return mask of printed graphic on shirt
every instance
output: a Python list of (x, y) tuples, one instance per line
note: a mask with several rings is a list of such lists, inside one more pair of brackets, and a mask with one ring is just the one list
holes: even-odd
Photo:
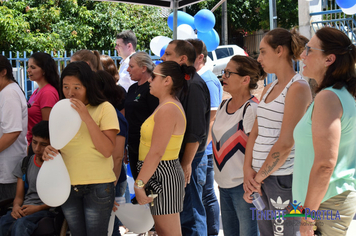
[(248, 136), (245, 134), (243, 126), (243, 119), (239, 123), (234, 126), (223, 135), (218, 142), (213, 134), (212, 136), (213, 142), (212, 141), (213, 146), (213, 150), (215, 158), (215, 162), (217, 167), (221, 172), (225, 164), (235, 153), (239, 151), (245, 154), (245, 149), (247, 142)]

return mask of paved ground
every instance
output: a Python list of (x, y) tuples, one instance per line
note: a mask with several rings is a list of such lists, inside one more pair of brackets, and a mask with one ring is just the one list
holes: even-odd
[[(356, 234), (356, 217), (354, 217), (354, 219), (351, 224), (346, 236), (355, 236)], [(215, 185), (215, 192), (218, 198), (219, 201), (219, 192), (216, 182)], [(223, 229), (222, 231), (222, 226), (220, 223), (220, 228), (221, 228), (219, 232), (219, 236), (224, 236)], [(129, 232), (124, 235), (129, 236), (136, 236), (138, 235), (131, 232)], [(226, 236), (228, 236), (227, 234)], [(336, 234), (335, 236), (337, 236)]]

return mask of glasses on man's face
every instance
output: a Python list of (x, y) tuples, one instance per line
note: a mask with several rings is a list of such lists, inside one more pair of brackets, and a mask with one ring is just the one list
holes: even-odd
[(242, 76), (242, 75), (236, 72), (231, 72), (226, 70), (222, 70), (221, 72), (223, 76), (224, 74), (226, 78), (229, 78), (231, 74), (236, 74)]
[(325, 51), (322, 49), (320, 49), (308, 46), (309, 45), (305, 45), (306, 56), (308, 56), (308, 55), (310, 51), (310, 49), (321, 51)]
[(153, 72), (152, 77), (152, 81), (156, 76), (157, 75), (158, 75), (164, 78), (168, 76), (155, 72)]

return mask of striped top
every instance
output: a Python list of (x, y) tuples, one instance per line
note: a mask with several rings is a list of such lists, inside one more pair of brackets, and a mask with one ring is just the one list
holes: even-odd
[[(255, 141), (253, 152), (253, 159), (252, 163), (253, 169), (257, 172), (259, 171), (266, 159), (271, 149), (278, 139), (280, 134), (284, 112), (285, 102), (285, 98), (289, 88), (293, 82), (304, 79), (297, 73), (290, 81), (283, 90), (279, 96), (272, 101), (268, 103), (265, 102), (265, 100), (268, 95), (272, 90), (279, 80), (274, 81), (261, 100), (258, 106), (257, 111), (258, 131), (258, 135)], [(281, 175), (288, 175), (293, 173), (294, 156), (295, 150), (294, 145), (288, 157), (283, 165), (276, 171), (271, 174), (276, 176)]]

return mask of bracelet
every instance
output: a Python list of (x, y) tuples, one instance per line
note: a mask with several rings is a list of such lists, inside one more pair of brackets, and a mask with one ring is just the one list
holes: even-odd
[(317, 223), (314, 221), (309, 221), (304, 218), (301, 219), (301, 224), (303, 224), (303, 222), (307, 224), (303, 226), (312, 226), (313, 231), (316, 231), (317, 230), (317, 226), (315, 224)]
[(134, 188), (139, 189), (143, 189), (145, 187), (140, 187), (136, 185), (136, 182), (134, 185)]

